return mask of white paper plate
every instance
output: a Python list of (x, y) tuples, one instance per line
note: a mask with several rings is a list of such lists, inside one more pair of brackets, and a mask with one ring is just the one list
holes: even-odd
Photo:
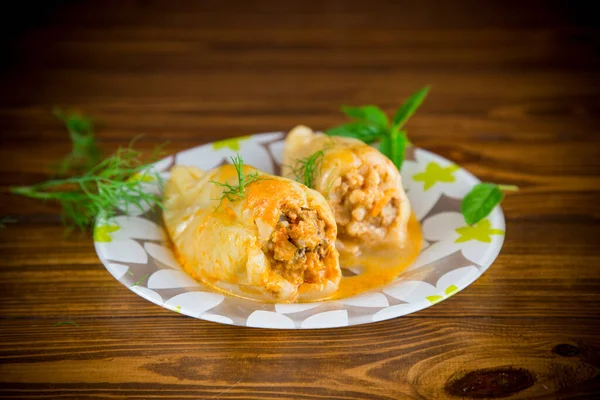
[[(228, 296), (215, 292), (189, 277), (183, 272), (167, 245), (159, 208), (120, 210), (120, 214), (111, 221), (97, 222), (94, 233), (95, 247), (100, 259), (110, 273), (121, 283), (137, 294), (158, 305), (189, 316), (221, 323), (244, 326), (270, 328), (329, 328), (369, 323), (402, 316), (431, 306), (455, 294), (473, 282), (493, 263), (503, 245), (505, 224), (502, 210), (498, 206), (488, 218), (473, 227), (467, 226), (460, 212), (460, 200), (479, 181), (471, 174), (449, 161), (430, 152), (413, 147), (408, 149), (402, 172), (403, 181), (414, 212), (422, 225), (424, 240), (423, 250), (417, 260), (394, 281), (385, 287), (347, 299), (304, 304), (270, 304)], [(278, 174), (281, 166), (284, 133), (276, 132), (225, 140), (186, 150), (156, 163), (155, 168), (166, 176), (173, 164), (192, 165), (205, 169), (210, 169), (228, 162), (230, 157), (239, 152), (246, 163), (270, 173)], [(149, 191), (158, 191), (157, 183), (143, 183)], [(343, 274), (354, 274), (345, 269)]]

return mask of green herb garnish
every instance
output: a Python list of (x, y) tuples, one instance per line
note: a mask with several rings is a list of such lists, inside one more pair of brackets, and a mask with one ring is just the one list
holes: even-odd
[[(356, 138), (368, 144), (379, 141), (379, 150), (391, 160), (400, 172), (405, 156), (405, 151), (410, 143), (403, 126), (415, 112), (425, 99), (429, 90), (429, 86), (425, 86), (408, 98), (402, 106), (398, 108), (391, 121), (379, 107), (372, 105), (357, 107), (341, 106), (342, 112), (355, 121), (325, 131), (329, 135)], [(466, 221), (470, 225), (476, 224), (489, 215), (492, 211), (504, 198), (504, 191), (519, 189), (515, 186), (506, 186), (487, 183), (482, 183), (475, 186), (463, 200), (461, 204), (461, 211)]]
[(376, 125), (385, 128), (389, 125), (388, 117), (378, 106), (372, 105), (367, 105), (360, 107), (342, 106), (341, 108), (344, 113), (351, 118)]
[[(55, 200), (61, 205), (63, 213), (63, 222), (70, 227), (76, 226), (83, 229), (91, 226), (97, 216), (102, 215), (103, 218), (108, 219), (115, 215), (115, 206), (118, 205), (126, 209), (131, 206), (143, 209), (143, 205), (158, 205), (162, 207), (160, 195), (149, 193), (144, 190), (143, 183), (154, 179), (160, 184), (162, 180), (158, 173), (148, 171), (147, 166), (142, 163), (141, 158), (142, 153), (132, 148), (133, 140), (129, 147), (119, 149), (112, 155), (95, 165), (82, 175), (61, 179), (56, 179), (25, 187), (15, 187), (11, 189), (12, 193), (36, 199), (47, 200)], [(155, 149), (152, 159), (156, 159), (160, 153), (162, 145)]]
[(148, 273), (144, 275), (143, 275), (140, 279), (131, 285), (130, 287), (134, 287), (140, 285), (149, 275), (149, 273)]
[(0, 229), (2, 229), (6, 227), (6, 224), (10, 223), (14, 223), (17, 222), (16, 220), (10, 217), (6, 216), (0, 218)]
[(405, 151), (408, 141), (405, 131), (399, 131), (395, 128), (393, 128), (390, 133), (382, 138), (379, 146), (379, 150), (391, 160), (398, 169), (399, 172), (405, 157)]
[(402, 128), (407, 121), (414, 113), (417, 109), (422, 103), (427, 95), (430, 87), (426, 86), (415, 93), (398, 109), (393, 118), (392, 122), (392, 126), (399, 130)]
[(426, 86), (411, 96), (397, 111), (392, 119), (391, 123), (386, 115), (379, 107), (372, 105), (367, 105), (359, 107), (354, 107), (342, 106), (342, 112), (356, 121), (327, 130), (328, 135), (342, 136), (356, 138), (368, 144), (378, 141), (381, 141), (379, 148), (381, 152), (389, 158), (400, 171), (404, 160), (405, 149), (409, 143), (405, 130), (401, 130), (407, 121), (414, 113), (424, 100), (429, 90), (429, 86)]
[(372, 143), (382, 138), (386, 133), (386, 128), (368, 122), (355, 122), (346, 124), (328, 130), (325, 132), (329, 135), (347, 137), (356, 138), (368, 144)]
[[(237, 185), (232, 185), (228, 183), (224, 183), (210, 180), (210, 182), (223, 188), (222, 196), (218, 199), (222, 202), (225, 198), (232, 202), (245, 198), (244, 190), (248, 185), (261, 179), (256, 171), (249, 174), (244, 174), (244, 165), (243, 160), (240, 154), (238, 154), (234, 157), (230, 157), (231, 160), (236, 170), (238, 181)], [(218, 209), (221, 203), (219, 203)]]
[(68, 321), (63, 321), (55, 324), (53, 326), (68, 325), (73, 325), (77, 327), (79, 327), (79, 326), (76, 322)]
[(328, 186), (327, 187), (326, 192), (326, 196), (325, 196), (328, 201), (330, 199), (330, 195), (331, 189), (333, 185), (336, 181), (336, 179), (331, 179), (331, 180)]
[(312, 187), (315, 178), (317, 173), (320, 173), (322, 163), (324, 155), (324, 150), (319, 150), (312, 154), (311, 156), (299, 159), (296, 161), (296, 165), (292, 169), (292, 173), (294, 174), (295, 180), (301, 183), (310, 188)]
[(478, 183), (463, 199), (461, 205), (461, 211), (468, 225), (472, 225), (476, 224), (488, 216), (497, 205), (500, 204), (504, 197), (503, 191), (514, 191), (518, 190), (518, 187), (511, 185), (498, 185), (491, 183)]
[(73, 147), (71, 153), (66, 156), (56, 167), (58, 175), (64, 175), (70, 172), (82, 173), (91, 168), (101, 160), (102, 153), (96, 142), (94, 132), (93, 121), (87, 117), (77, 113), (63, 111), (59, 108), (54, 108), (53, 113), (59, 120), (63, 121), (69, 133)]

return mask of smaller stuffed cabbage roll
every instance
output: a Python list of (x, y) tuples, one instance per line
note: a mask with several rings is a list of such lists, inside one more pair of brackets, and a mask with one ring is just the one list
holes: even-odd
[[(335, 241), (337, 230), (331, 209), (321, 194), (291, 180), (267, 174), (249, 166), (237, 165), (225, 165), (207, 172), (194, 167), (175, 166), (165, 188), (164, 222), (171, 238), (176, 256), (186, 271), (196, 279), (242, 297), (278, 302), (309, 301), (328, 297), (337, 289), (341, 276)], [(240, 189), (240, 181), (246, 182)]]
[(402, 247), (406, 239), (407, 224), (410, 216), (410, 205), (402, 185), (400, 173), (391, 161), (376, 149), (356, 139), (315, 133), (308, 127), (299, 126), (290, 131), (285, 141), (283, 160), (283, 175), (288, 178), (303, 181), (326, 197), (334, 213), (338, 229), (338, 250), (344, 254), (357, 254), (364, 249), (389, 245)]

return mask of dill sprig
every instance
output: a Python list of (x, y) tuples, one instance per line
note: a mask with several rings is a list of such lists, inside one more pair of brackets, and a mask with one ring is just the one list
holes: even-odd
[[(326, 194), (326, 199), (329, 200), (330, 198), (330, 194), (331, 190), (337, 179), (337, 178), (335, 173), (331, 173), (330, 176), (332, 176), (330, 179), (330, 181), (327, 187)], [(337, 168), (333, 171), (337, 171), (338, 168)]]
[(232, 185), (226, 182), (224, 183), (216, 181), (209, 181), (212, 183), (223, 188), (222, 196), (218, 199), (222, 202), (225, 198), (231, 202), (234, 202), (244, 198), (245, 196), (244, 190), (248, 185), (261, 179), (256, 171), (248, 174), (244, 174), (244, 163), (240, 154), (238, 154), (234, 157), (230, 157), (236, 171), (238, 180), (237, 185)]
[(301, 183), (310, 188), (312, 185), (317, 174), (320, 173), (324, 156), (324, 150), (319, 150), (314, 153), (308, 157), (302, 158), (296, 160), (296, 165), (292, 168), (292, 172), (296, 180)]
[(139, 279), (139, 280), (133, 283), (130, 287), (134, 287), (140, 285), (150, 274), (148, 273), (144, 275)]
[(2, 229), (6, 227), (6, 224), (10, 223), (14, 223), (17, 222), (16, 220), (10, 217), (6, 216), (0, 218), (0, 229)]
[(63, 122), (70, 136), (72, 144), (72, 150), (56, 167), (57, 176), (63, 176), (69, 173), (82, 173), (96, 165), (101, 159), (102, 153), (96, 142), (93, 123), (92, 119), (78, 113), (64, 111), (58, 107), (53, 110), (53, 115)]
[(56, 323), (53, 325), (54, 327), (64, 325), (72, 325), (77, 327), (81, 327), (75, 322), (71, 321), (63, 321)]
[[(137, 207), (143, 209), (144, 205), (158, 205), (162, 207), (160, 195), (146, 192), (142, 183), (156, 180), (160, 185), (162, 181), (158, 173), (149, 171), (146, 164), (141, 161), (141, 152), (132, 148), (134, 140), (128, 147), (119, 149), (112, 155), (101, 161), (82, 175), (61, 179), (56, 179), (29, 186), (11, 188), (12, 193), (36, 199), (57, 201), (61, 205), (63, 213), (63, 222), (70, 227), (76, 226), (83, 230), (91, 226), (98, 215), (108, 219), (115, 215), (115, 206), (120, 206), (127, 211), (129, 207)], [(163, 146), (159, 146), (155, 149), (152, 160), (157, 158)]]

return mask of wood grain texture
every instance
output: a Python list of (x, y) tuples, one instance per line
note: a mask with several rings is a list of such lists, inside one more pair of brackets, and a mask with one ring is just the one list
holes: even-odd
[[(600, 397), (600, 137), (598, 130), (600, 119), (600, 35), (590, 3), (546, 2), (315, 2), (140, 2), (50, 1), (33, 15), (28, 3), (2, 14), (0, 86), (0, 213), (19, 220), (0, 231), (0, 396), (8, 398), (331, 399), (580, 399)], [(343, 122), (339, 104), (379, 104), (390, 113), (407, 95), (428, 82), (433, 88), (429, 98), (407, 126), (412, 142), (455, 161), (484, 180), (519, 185), (521, 190), (508, 196), (503, 205), (507, 220), (507, 237), (500, 257), (480, 279), (456, 296), (433, 307), (402, 318), (357, 327), (312, 331), (277, 331), (225, 326), (181, 316), (142, 300), (113, 279), (97, 260), (90, 236), (78, 233), (64, 237), (57, 206), (9, 196), (8, 187), (44, 180), (51, 164), (69, 150), (68, 137), (49, 112), (55, 104), (81, 109), (97, 118), (99, 139), (107, 152), (143, 133), (139, 145), (146, 150), (168, 139), (172, 152), (222, 138), (290, 128), (300, 122), (321, 129)], [(53, 324), (74, 320), (79, 326)]]

